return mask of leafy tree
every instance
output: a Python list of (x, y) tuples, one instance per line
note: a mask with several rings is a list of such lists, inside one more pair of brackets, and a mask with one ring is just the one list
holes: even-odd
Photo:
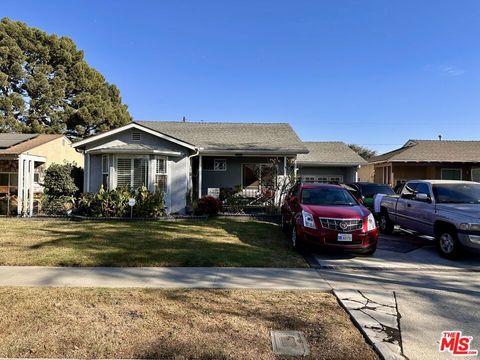
[(59, 164), (53, 163), (46, 169), (44, 179), (44, 193), (47, 195), (59, 197), (60, 196), (73, 196), (78, 189), (78, 188), (75, 184), (74, 178), (72, 174), (76, 171), (74, 165), (70, 164)]
[(350, 144), (349, 147), (360, 155), (363, 159), (367, 160), (377, 155), (377, 152), (374, 150), (358, 145), (354, 144)]
[(44, 183), (44, 193), (42, 201), (42, 208), (47, 214), (62, 215), (69, 209), (73, 208), (74, 202), (74, 194), (78, 191), (78, 187), (75, 184), (74, 176), (79, 174), (79, 169), (75, 166), (71, 164), (51, 164), (45, 172)]
[(127, 124), (131, 119), (126, 106), (122, 103), (119, 91), (115, 85), (109, 84), (99, 72), (89, 66), (84, 59), (83, 51), (79, 50), (70, 38), (48, 34), (36, 28), (29, 27), (23, 23), (4, 18), (0, 22), (0, 132), (64, 133), (73, 138), (87, 136), (98, 131), (104, 131)]

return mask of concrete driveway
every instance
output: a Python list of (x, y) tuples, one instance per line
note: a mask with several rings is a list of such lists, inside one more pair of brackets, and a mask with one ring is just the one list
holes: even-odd
[(395, 292), (398, 308), (403, 354), (410, 359), (444, 359), (452, 358), (451, 354), (439, 353), (438, 349), (442, 331), (453, 330), (461, 330), (464, 335), (473, 336), (473, 348), (480, 351), (480, 255), (470, 255), (459, 261), (451, 261), (439, 257), (432, 241), (406, 233), (397, 233), (391, 236), (381, 236), (378, 249), (374, 256), (368, 257), (333, 254), (313, 254), (311, 261), (312, 265), (317, 268), (322, 278), (326, 280), (333, 289), (348, 290)]

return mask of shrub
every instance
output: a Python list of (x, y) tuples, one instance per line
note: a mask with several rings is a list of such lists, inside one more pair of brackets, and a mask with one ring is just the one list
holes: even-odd
[(65, 214), (67, 210), (72, 209), (74, 205), (74, 194), (78, 191), (78, 187), (75, 184), (72, 172), (77, 171), (75, 166), (71, 164), (52, 164), (46, 170), (43, 184), (44, 188), (44, 195), (42, 201), (42, 208), (47, 214), (58, 215)]
[(55, 197), (66, 196), (73, 196), (78, 189), (78, 188), (75, 184), (74, 179), (72, 173), (74, 166), (70, 164), (52, 164), (46, 170), (43, 184), (44, 188), (44, 194)]
[(159, 192), (150, 192), (146, 187), (142, 187), (137, 189), (135, 198), (136, 200), (136, 204), (133, 208), (133, 215), (136, 217), (140, 217), (153, 218), (163, 216), (165, 215), (165, 211), (164, 198), (163, 193)]
[(222, 204), (219, 200), (211, 196), (207, 196), (200, 198), (196, 203), (195, 210), (195, 214), (198, 215), (216, 215), (221, 210)]
[(107, 191), (101, 188), (98, 193), (84, 193), (80, 196), (77, 209), (75, 210), (75, 214), (92, 217), (130, 217), (130, 207), (128, 204), (129, 199), (133, 197), (136, 201), (133, 211), (133, 217), (152, 218), (159, 217), (165, 215), (165, 210), (163, 194), (156, 192), (151, 192), (145, 187), (140, 187), (134, 193), (125, 188), (118, 188), (114, 190)]
[(72, 209), (74, 206), (74, 198), (71, 196), (59, 196), (55, 197), (55, 196), (44, 195), (42, 199), (42, 210), (46, 213), (50, 215), (65, 215), (67, 211)]

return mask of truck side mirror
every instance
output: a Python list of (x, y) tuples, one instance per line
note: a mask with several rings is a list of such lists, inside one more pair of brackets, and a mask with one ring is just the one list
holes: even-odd
[(431, 199), (429, 195), (425, 193), (417, 193), (415, 196), (415, 200), (426, 202), (431, 202)]

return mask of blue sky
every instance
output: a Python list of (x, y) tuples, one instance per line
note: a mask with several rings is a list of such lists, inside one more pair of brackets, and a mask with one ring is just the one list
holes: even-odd
[(480, 1), (464, 1), (297, 1), (207, 1), (22, 1), (2, 0), (0, 14), (50, 32), (71, 37), (85, 53), (88, 63), (119, 87), (133, 117), (140, 120), (180, 120), (182, 116), (197, 121), (290, 122), (303, 140), (340, 140), (350, 143), (359, 143), (383, 152), (399, 146), (410, 138), (436, 138), (439, 133), (446, 139), (480, 139)]

